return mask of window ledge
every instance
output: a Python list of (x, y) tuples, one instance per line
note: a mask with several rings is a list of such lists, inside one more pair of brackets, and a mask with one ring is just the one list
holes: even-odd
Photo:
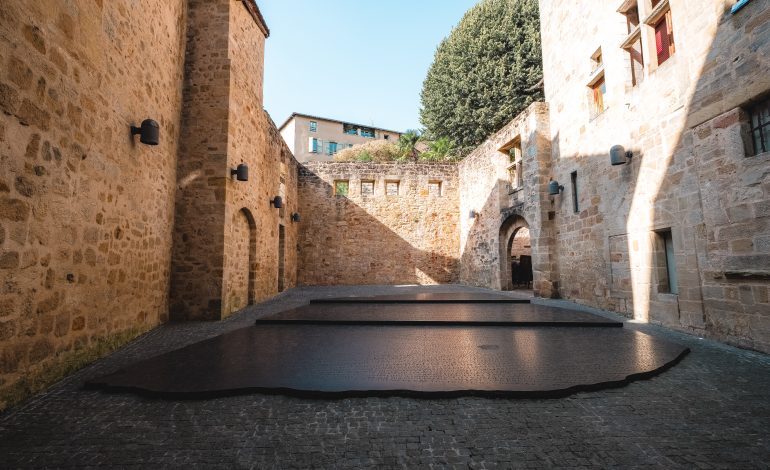
[(664, 0), (659, 3), (642, 23), (646, 24), (650, 26), (654, 26), (666, 12), (670, 9), (669, 0)]
[(641, 34), (641, 25), (637, 25), (629, 34), (626, 38), (621, 44), (620, 47), (623, 49), (628, 49), (632, 47), (634, 42), (640, 38)]
[(592, 71), (589, 77), (589, 79), (587, 83), (587, 86), (591, 87), (592, 86), (600, 80), (604, 75), (604, 67), (603, 65), (598, 67), (593, 71)]

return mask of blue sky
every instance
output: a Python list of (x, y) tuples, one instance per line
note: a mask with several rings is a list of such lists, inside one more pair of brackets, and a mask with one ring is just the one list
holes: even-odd
[(438, 44), (460, 20), (462, 16), (478, 0), (390, 0), (386, 2), (367, 0), (256, 0), (271, 32), (266, 44), (265, 73), (265, 106), (278, 126), (294, 111), (400, 131), (419, 127), (419, 96), (424, 79)]

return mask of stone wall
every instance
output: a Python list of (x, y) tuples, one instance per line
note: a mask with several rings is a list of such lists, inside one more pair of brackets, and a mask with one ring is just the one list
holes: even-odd
[[(296, 207), (296, 163), (270, 118), (262, 109), (262, 87), (264, 46), (267, 29), (245, 2), (230, 0), (202, 1), (194, 0), (189, 3), (190, 27), (187, 42), (185, 101), (179, 167), (171, 296), (171, 315), (178, 319), (220, 319), (241, 308), (278, 292), (279, 226), (284, 224), (288, 247), (296, 246), (296, 229), (288, 221), (288, 216)], [(284, 270), (287, 274), (283, 287), (295, 284), (296, 257), (292, 250), (285, 250)], [(230, 171), (242, 163), (250, 167), (249, 182), (236, 181)], [(269, 201), (282, 194), (287, 206), (280, 210), (273, 208)]]
[[(298, 284), (303, 285), (364, 284), (429, 284), (455, 282), (458, 275), (459, 231), (459, 190), (457, 166), (449, 164), (377, 164), (314, 162), (301, 166), (298, 185), (300, 222)], [(335, 194), (336, 181), (348, 181), (348, 195)], [(436, 184), (440, 182), (440, 195)], [(397, 193), (394, 185), (398, 181)], [(386, 195), (389, 188), (392, 195)]]
[[(549, 214), (553, 209), (553, 198), (548, 198), (547, 189), (551, 166), (551, 156), (548, 107), (545, 103), (533, 103), (529, 108), (475, 150), (459, 164), (460, 194), (460, 281), (467, 284), (501, 289), (511, 289), (510, 256), (512, 239), (519, 227), (529, 227), (530, 232), (534, 277), (533, 285), (536, 295), (547, 297), (558, 296), (558, 287), (555, 283), (557, 261), (553, 246), (554, 229)], [(520, 145), (523, 174), (519, 181), (512, 182), (510, 148), (516, 144)]]
[[(167, 319), (169, 278), (179, 118), (181, 112), (186, 16), (185, 1), (73, 0), (43, 0), (39, 1), (5, 0), (0, 8), (0, 193), (0, 275), (3, 287), (0, 293), (0, 397), (23, 379), (30, 380), (46, 367), (93, 346), (101, 337), (146, 330)], [(144, 146), (128, 129), (147, 117), (160, 123), (160, 146)]]
[[(555, 197), (556, 247), (559, 254), (559, 284), (562, 295), (578, 302), (618, 311), (640, 320), (655, 322), (757, 349), (770, 351), (770, 304), (767, 304), (767, 280), (761, 272), (736, 280), (729, 271), (765, 271), (770, 263), (764, 243), (767, 235), (767, 213), (762, 210), (770, 199), (767, 158), (749, 157), (741, 140), (742, 109), (770, 91), (770, 63), (763, 52), (770, 45), (770, 1), (753, 0), (735, 16), (727, 12), (734, 2), (712, 1), (703, 3), (669, 0), (676, 50), (668, 60), (658, 66), (654, 53), (645, 48), (645, 71), (642, 83), (632, 85), (627, 53), (618, 46), (627, 35), (625, 18), (611, 5), (596, 9), (595, 2), (581, 1), (575, 16), (575, 2), (558, 1), (541, 3), (546, 98), (551, 108), (553, 177), (566, 187), (561, 197)], [(590, 111), (589, 79), (596, 64), (590, 58), (600, 48), (606, 83), (605, 110), (593, 118)], [(661, 242), (669, 232), (674, 250), (675, 286), (669, 286), (664, 254), (661, 260)], [(620, 144), (635, 153), (630, 164), (611, 167), (608, 154), (611, 146)], [(655, 45), (652, 27), (642, 24), (641, 32), (644, 45)], [(578, 209), (572, 203), (572, 173), (576, 172)], [(651, 12), (649, 1), (638, 2), (642, 19)]]

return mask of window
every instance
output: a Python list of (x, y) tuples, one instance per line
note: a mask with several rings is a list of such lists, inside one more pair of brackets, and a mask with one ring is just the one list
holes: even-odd
[(650, 15), (644, 22), (653, 28), (657, 61), (657, 65), (660, 66), (674, 54), (675, 48), (672, 20), (672, 16), (668, 0), (652, 0), (651, 5), (653, 9)]
[(440, 197), (442, 194), (442, 182), (440, 181), (430, 181), (428, 184), (428, 194), (431, 196), (435, 196)]
[(374, 181), (370, 180), (362, 180), (361, 183), (361, 195), (364, 196), (370, 196), (374, 195)]
[(509, 182), (511, 186), (511, 189), (523, 188), (523, 165), (522, 156), (521, 141), (517, 138), (513, 143), (508, 152), (509, 154), (509, 161), (510, 163), (507, 168), (508, 170)]
[(338, 151), (338, 144), (335, 142), (331, 141), (327, 143), (327, 152), (325, 152), (329, 155), (335, 155)]
[(319, 151), (319, 142), (317, 138), (310, 138), (310, 145), (309, 145), (311, 154), (312, 153), (318, 153)]
[(654, 232), (654, 242), (653, 246), (654, 254), (655, 271), (657, 276), (658, 292), (665, 293), (678, 294), (678, 281), (676, 269), (675, 256), (672, 234), (671, 229), (664, 229), (659, 231)]
[(601, 47), (591, 56), (592, 70), (588, 84), (590, 91), (590, 118), (592, 119), (600, 115), (606, 109), (605, 104), (606, 87), (604, 75), (604, 68)]
[(334, 182), (334, 196), (342, 196), (347, 197), (349, 192), (349, 180), (338, 180)]
[(571, 183), (572, 195), (573, 211), (578, 214), (579, 211), (578, 187), (577, 182), (577, 171), (573, 171), (571, 174)]
[(363, 137), (374, 138), (375, 136), (375, 130), (371, 128), (367, 128), (363, 127), (360, 130), (360, 135)]
[(385, 136), (384, 134), (384, 140), (389, 140), (390, 136), (386, 134)]
[(310, 133), (311, 132), (317, 132), (317, 122), (313, 121), (310, 121), (309, 126)]
[(638, 5), (636, 0), (625, 5), (620, 11), (626, 18), (627, 30), (628, 35), (621, 45), (621, 46), (628, 54), (630, 66), (630, 75), (632, 86), (635, 86), (643, 81), (644, 77), (644, 61), (642, 47), (641, 31), (639, 18)]
[(358, 130), (357, 126), (350, 124), (343, 124), (343, 131), (345, 134), (352, 135), (358, 135)]
[(605, 106), (606, 84), (603, 75), (599, 80), (590, 86), (592, 99), (591, 106), (591, 118), (595, 118), (605, 111)]
[(750, 121), (750, 127), (751, 137), (753, 144), (754, 155), (767, 152), (770, 152), (770, 98), (749, 109)]
[(398, 196), (399, 192), (399, 181), (387, 181), (386, 184), (386, 195), (389, 196)]

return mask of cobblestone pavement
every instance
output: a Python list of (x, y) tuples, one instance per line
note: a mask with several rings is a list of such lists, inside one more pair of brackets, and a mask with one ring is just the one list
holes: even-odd
[(625, 387), (575, 395), (566, 398), (537, 400), (469, 398), (425, 400), (395, 397), (318, 400), (281, 396), (247, 395), (200, 401), (170, 401), (144, 398), (127, 393), (106, 393), (81, 389), (83, 381), (141, 359), (253, 323), (256, 317), (304, 304), (309, 298), (433, 291), (483, 290), (457, 286), (406, 287), (368, 286), (294, 289), (218, 323), (169, 324), (153, 330), (112, 355), (84, 369), (0, 417), (0, 468), (31, 467), (86, 467), (109, 466), (144, 468), (177, 467), (235, 468), (534, 468), (549, 467), (768, 468), (770, 464), (770, 356), (738, 349), (653, 326), (628, 323), (624, 326), (662, 336), (689, 346), (693, 351), (679, 365), (650, 380), (635, 382)]

